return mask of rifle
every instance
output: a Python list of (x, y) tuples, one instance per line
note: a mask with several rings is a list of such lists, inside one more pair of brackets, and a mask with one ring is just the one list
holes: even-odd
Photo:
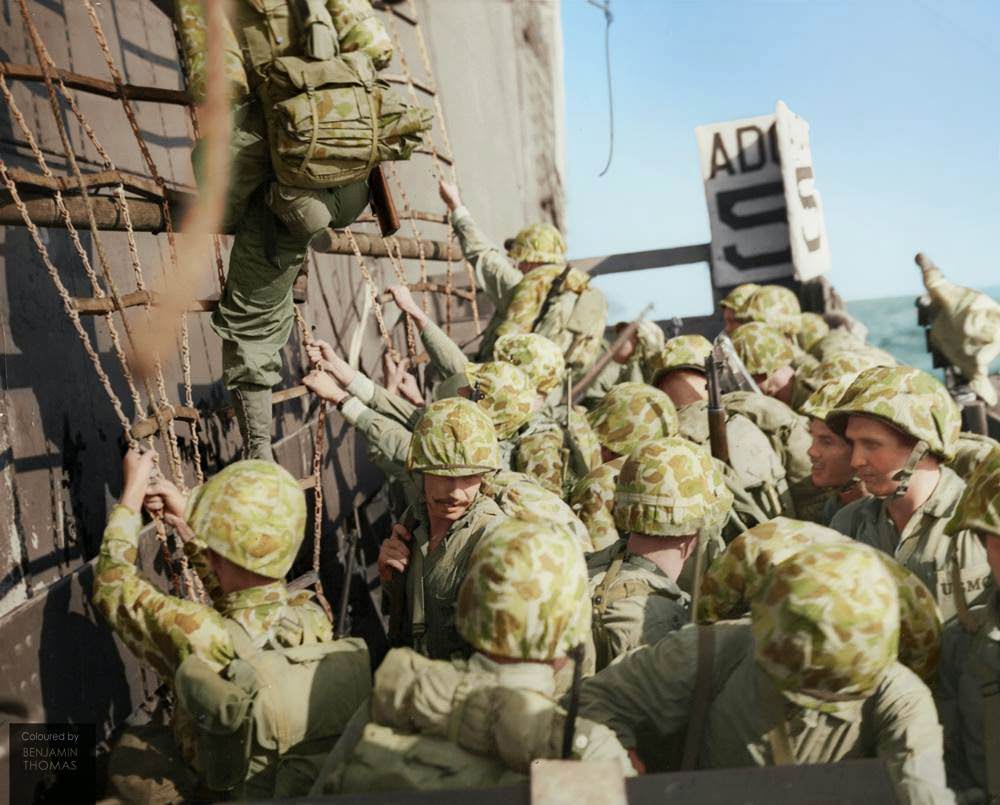
[(561, 293), (561, 290), (571, 269), (571, 265), (567, 264), (561, 273), (552, 282), (541, 307), (531, 327), (530, 332), (534, 332), (543, 320), (557, 296)]
[(607, 365), (617, 350), (637, 332), (640, 323), (654, 306), (650, 303), (645, 306), (636, 319), (623, 329), (615, 340), (572, 389), (572, 403), (576, 404), (581, 400), (585, 392)]
[(400, 220), (388, 185), (380, 166), (376, 165), (369, 174), (369, 200), (372, 211), (378, 221), (380, 232), (383, 237), (388, 237), (396, 233), (400, 227)]
[(347, 537), (347, 554), (345, 560), (344, 582), (342, 586), (341, 597), (337, 621), (334, 636), (336, 640), (348, 635), (347, 625), (349, 596), (355, 561), (355, 554), (361, 533), (358, 511), (356, 506), (354, 510), (355, 530)]
[[(389, 597), (389, 620), (387, 632), (387, 637), (390, 647), (400, 647), (406, 645), (407, 599), (407, 575), (412, 563), (407, 563), (407, 574), (393, 570), (390, 581), (386, 586), (386, 592)], [(416, 517), (411, 508), (404, 516), (402, 523), (412, 535), (416, 524)], [(418, 549), (411, 539), (411, 552)]]
[(706, 358), (705, 367), (709, 399), (708, 406), (709, 433), (712, 456), (728, 465), (730, 459), (727, 433), (726, 428), (726, 413), (721, 398), (721, 394), (719, 373), (721, 361), (717, 356), (714, 347), (712, 351)]
[(575, 725), (579, 708), (580, 687), (582, 680), (582, 664), (584, 657), (584, 644), (579, 642), (570, 652), (570, 656), (574, 664), (572, 682), (569, 694), (569, 699), (563, 735), (562, 751), (561, 758), (566, 760), (571, 758), (575, 733)]

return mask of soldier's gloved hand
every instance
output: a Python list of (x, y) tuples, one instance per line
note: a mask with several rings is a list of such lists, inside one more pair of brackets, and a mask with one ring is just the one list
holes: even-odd
[(462, 205), (462, 202), (457, 185), (448, 183), (443, 180), (439, 181), (439, 193), (442, 199), (448, 208), (452, 212)]
[(153, 449), (144, 453), (137, 448), (130, 448), (123, 458), (123, 490), (119, 503), (137, 513), (140, 511), (151, 477), (157, 455)]
[(313, 370), (303, 380), (303, 384), (312, 392), (322, 399), (338, 405), (350, 395), (342, 388), (330, 374), (320, 370)]
[(379, 577), (382, 582), (387, 582), (391, 580), (393, 570), (404, 573), (409, 562), (410, 550), (406, 543), (412, 540), (412, 535), (408, 529), (400, 523), (393, 525), (390, 537), (382, 542), (379, 551), (377, 562)]

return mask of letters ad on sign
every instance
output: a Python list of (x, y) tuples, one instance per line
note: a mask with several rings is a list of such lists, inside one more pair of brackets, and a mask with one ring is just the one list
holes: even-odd
[(831, 260), (820, 195), (815, 187), (809, 138), (809, 124), (790, 110), (782, 101), (778, 101), (776, 109), (776, 127), (787, 208), (788, 230), (792, 258), (797, 277), (805, 282), (829, 271)]
[(746, 282), (756, 282), (792, 276), (794, 272), (789, 244), (788, 225), (774, 114), (697, 127), (696, 133), (711, 225), (713, 282), (718, 287), (726, 287)]

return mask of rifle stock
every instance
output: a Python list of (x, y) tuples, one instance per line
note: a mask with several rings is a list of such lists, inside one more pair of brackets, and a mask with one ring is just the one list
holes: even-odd
[(369, 174), (369, 200), (372, 211), (377, 219), (382, 237), (387, 237), (396, 233), (400, 227), (400, 220), (388, 185), (380, 166), (376, 165)]
[(357, 506), (354, 510), (355, 530), (347, 537), (344, 578), (342, 589), (337, 621), (334, 634), (335, 640), (348, 635), (347, 623), (351, 581), (354, 569), (355, 554), (360, 536), (360, 524)]

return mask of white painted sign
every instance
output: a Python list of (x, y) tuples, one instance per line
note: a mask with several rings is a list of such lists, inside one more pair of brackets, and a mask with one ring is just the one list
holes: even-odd
[[(718, 288), (795, 276), (804, 279), (814, 278), (829, 268), (829, 254), (819, 198), (814, 188), (808, 138), (808, 124), (779, 101), (776, 114), (696, 127), (696, 134), (711, 226), (713, 282)], [(783, 166), (781, 156), (788, 150), (788, 164)]]
[(791, 112), (781, 100), (776, 105), (776, 129), (781, 161), (781, 169), (785, 190), (788, 230), (792, 259), (798, 279), (808, 281), (829, 271), (831, 260), (820, 195), (815, 186), (809, 138), (809, 125), (805, 120)]

